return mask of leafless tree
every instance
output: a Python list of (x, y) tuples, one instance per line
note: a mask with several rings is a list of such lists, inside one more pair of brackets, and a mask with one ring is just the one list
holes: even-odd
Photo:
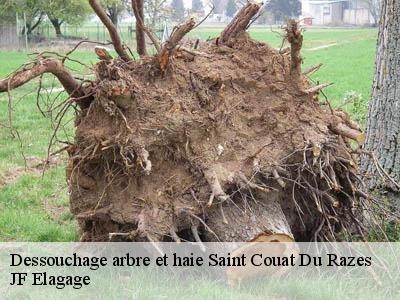
[(374, 26), (377, 26), (379, 21), (380, 12), (381, 2), (383, 1), (379, 0), (366, 0), (368, 4), (368, 8), (371, 15), (374, 21)]

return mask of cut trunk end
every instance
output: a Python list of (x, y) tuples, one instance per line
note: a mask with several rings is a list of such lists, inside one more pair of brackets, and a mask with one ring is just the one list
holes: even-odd
[[(233, 257), (245, 254), (247, 258), (256, 253), (265, 253), (269, 255), (282, 256), (286, 256), (288, 248), (285, 243), (289, 243), (294, 242), (294, 238), (287, 220), (280, 206), (279, 201), (278, 194), (273, 198), (274, 193), (267, 194), (260, 192), (252, 192), (257, 200), (241, 201), (236, 201), (234, 206), (230, 200), (223, 204), (222, 210), (217, 208), (209, 215), (207, 224), (211, 230), (205, 233), (207, 241), (215, 241), (217, 235), (222, 242), (231, 242), (229, 251), (231, 252)], [(268, 267), (257, 267), (250, 264), (244, 267), (230, 267), (225, 270), (229, 286), (235, 286), (239, 285), (241, 281), (256, 276), (275, 273), (280, 273), (284, 270), (274, 270)], [(236, 243), (235, 242), (246, 241), (250, 243), (242, 244)], [(227, 221), (227, 224), (223, 222), (224, 217)]]

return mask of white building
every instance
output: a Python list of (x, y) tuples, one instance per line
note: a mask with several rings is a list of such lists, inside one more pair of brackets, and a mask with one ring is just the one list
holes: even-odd
[(379, 0), (302, 0), (302, 18), (312, 18), (312, 25), (363, 25), (374, 24), (376, 21), (371, 13), (373, 3), (379, 2)]

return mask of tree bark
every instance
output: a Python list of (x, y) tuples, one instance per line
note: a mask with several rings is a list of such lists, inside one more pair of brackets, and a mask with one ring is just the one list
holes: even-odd
[(140, 56), (147, 56), (147, 54), (145, 36), (144, 28), (141, 26), (144, 26), (144, 5), (143, 0), (132, 0), (132, 5), (136, 20), (136, 35), (137, 51)]
[(252, 3), (248, 2), (237, 14), (230, 23), (223, 31), (220, 36), (220, 40), (222, 43), (226, 43), (230, 40), (235, 38), (241, 33), (245, 31), (253, 18), (258, 12), (261, 6), (261, 4)]
[[(365, 150), (374, 153), (379, 163), (388, 175), (398, 182), (400, 181), (400, 70), (400, 2), (395, 0), (382, 1), (381, 18), (377, 47), (375, 76), (373, 85), (372, 96), (369, 106), (369, 110), (367, 126), (367, 138), (365, 146)], [(391, 191), (398, 192), (389, 181), (383, 182), (379, 172), (371, 156), (362, 156), (362, 169), (368, 175), (367, 185), (370, 190), (381, 188), (387, 191)]]

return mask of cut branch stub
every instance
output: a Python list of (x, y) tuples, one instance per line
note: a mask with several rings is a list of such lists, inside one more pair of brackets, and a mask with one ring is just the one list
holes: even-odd
[(305, 90), (304, 93), (307, 94), (312, 94), (317, 93), (324, 89), (324, 88), (328, 87), (332, 85), (332, 83), (323, 83), (325, 84), (320, 84), (316, 86), (311, 87)]
[(349, 127), (342, 123), (338, 123), (340, 124), (332, 124), (329, 128), (335, 133), (342, 136), (353, 140), (358, 142), (360, 144), (364, 143), (366, 139), (366, 135), (362, 132)]
[(304, 71), (303, 74), (303, 75), (308, 76), (312, 75), (315, 72), (319, 70), (322, 65), (322, 63), (319, 63), (319, 64), (312, 66)]
[(287, 39), (291, 46), (291, 74), (297, 76), (301, 76), (301, 65), (303, 61), (300, 52), (302, 47), (303, 41), (303, 36), (302, 31), (299, 25), (298, 21), (292, 19), (288, 21), (286, 29)]
[(118, 33), (117, 29), (105, 12), (104, 10), (99, 3), (95, 0), (89, 0), (89, 3), (95, 12), (107, 29), (109, 33), (114, 47), (116, 52), (117, 52), (121, 59), (125, 61), (130, 61), (131, 59), (126, 52), (122, 44), (122, 42)]
[(160, 69), (163, 71), (165, 70), (169, 62), (169, 60), (174, 51), (178, 44), (188, 32), (189, 32), (195, 27), (196, 23), (193, 17), (191, 19), (182, 24), (179, 25), (175, 27), (173, 32), (168, 40), (164, 45), (161, 50), (159, 54), (158, 59), (160, 65)]
[(105, 47), (100, 46), (96, 46), (95, 48), (95, 52), (100, 60), (104, 60), (108, 61), (113, 59), (113, 58), (109, 52)]
[(226, 43), (230, 40), (236, 38), (238, 35), (246, 30), (251, 21), (258, 12), (262, 4), (256, 3), (247, 3), (236, 15), (227, 27), (225, 28), (220, 37), (220, 43)]

